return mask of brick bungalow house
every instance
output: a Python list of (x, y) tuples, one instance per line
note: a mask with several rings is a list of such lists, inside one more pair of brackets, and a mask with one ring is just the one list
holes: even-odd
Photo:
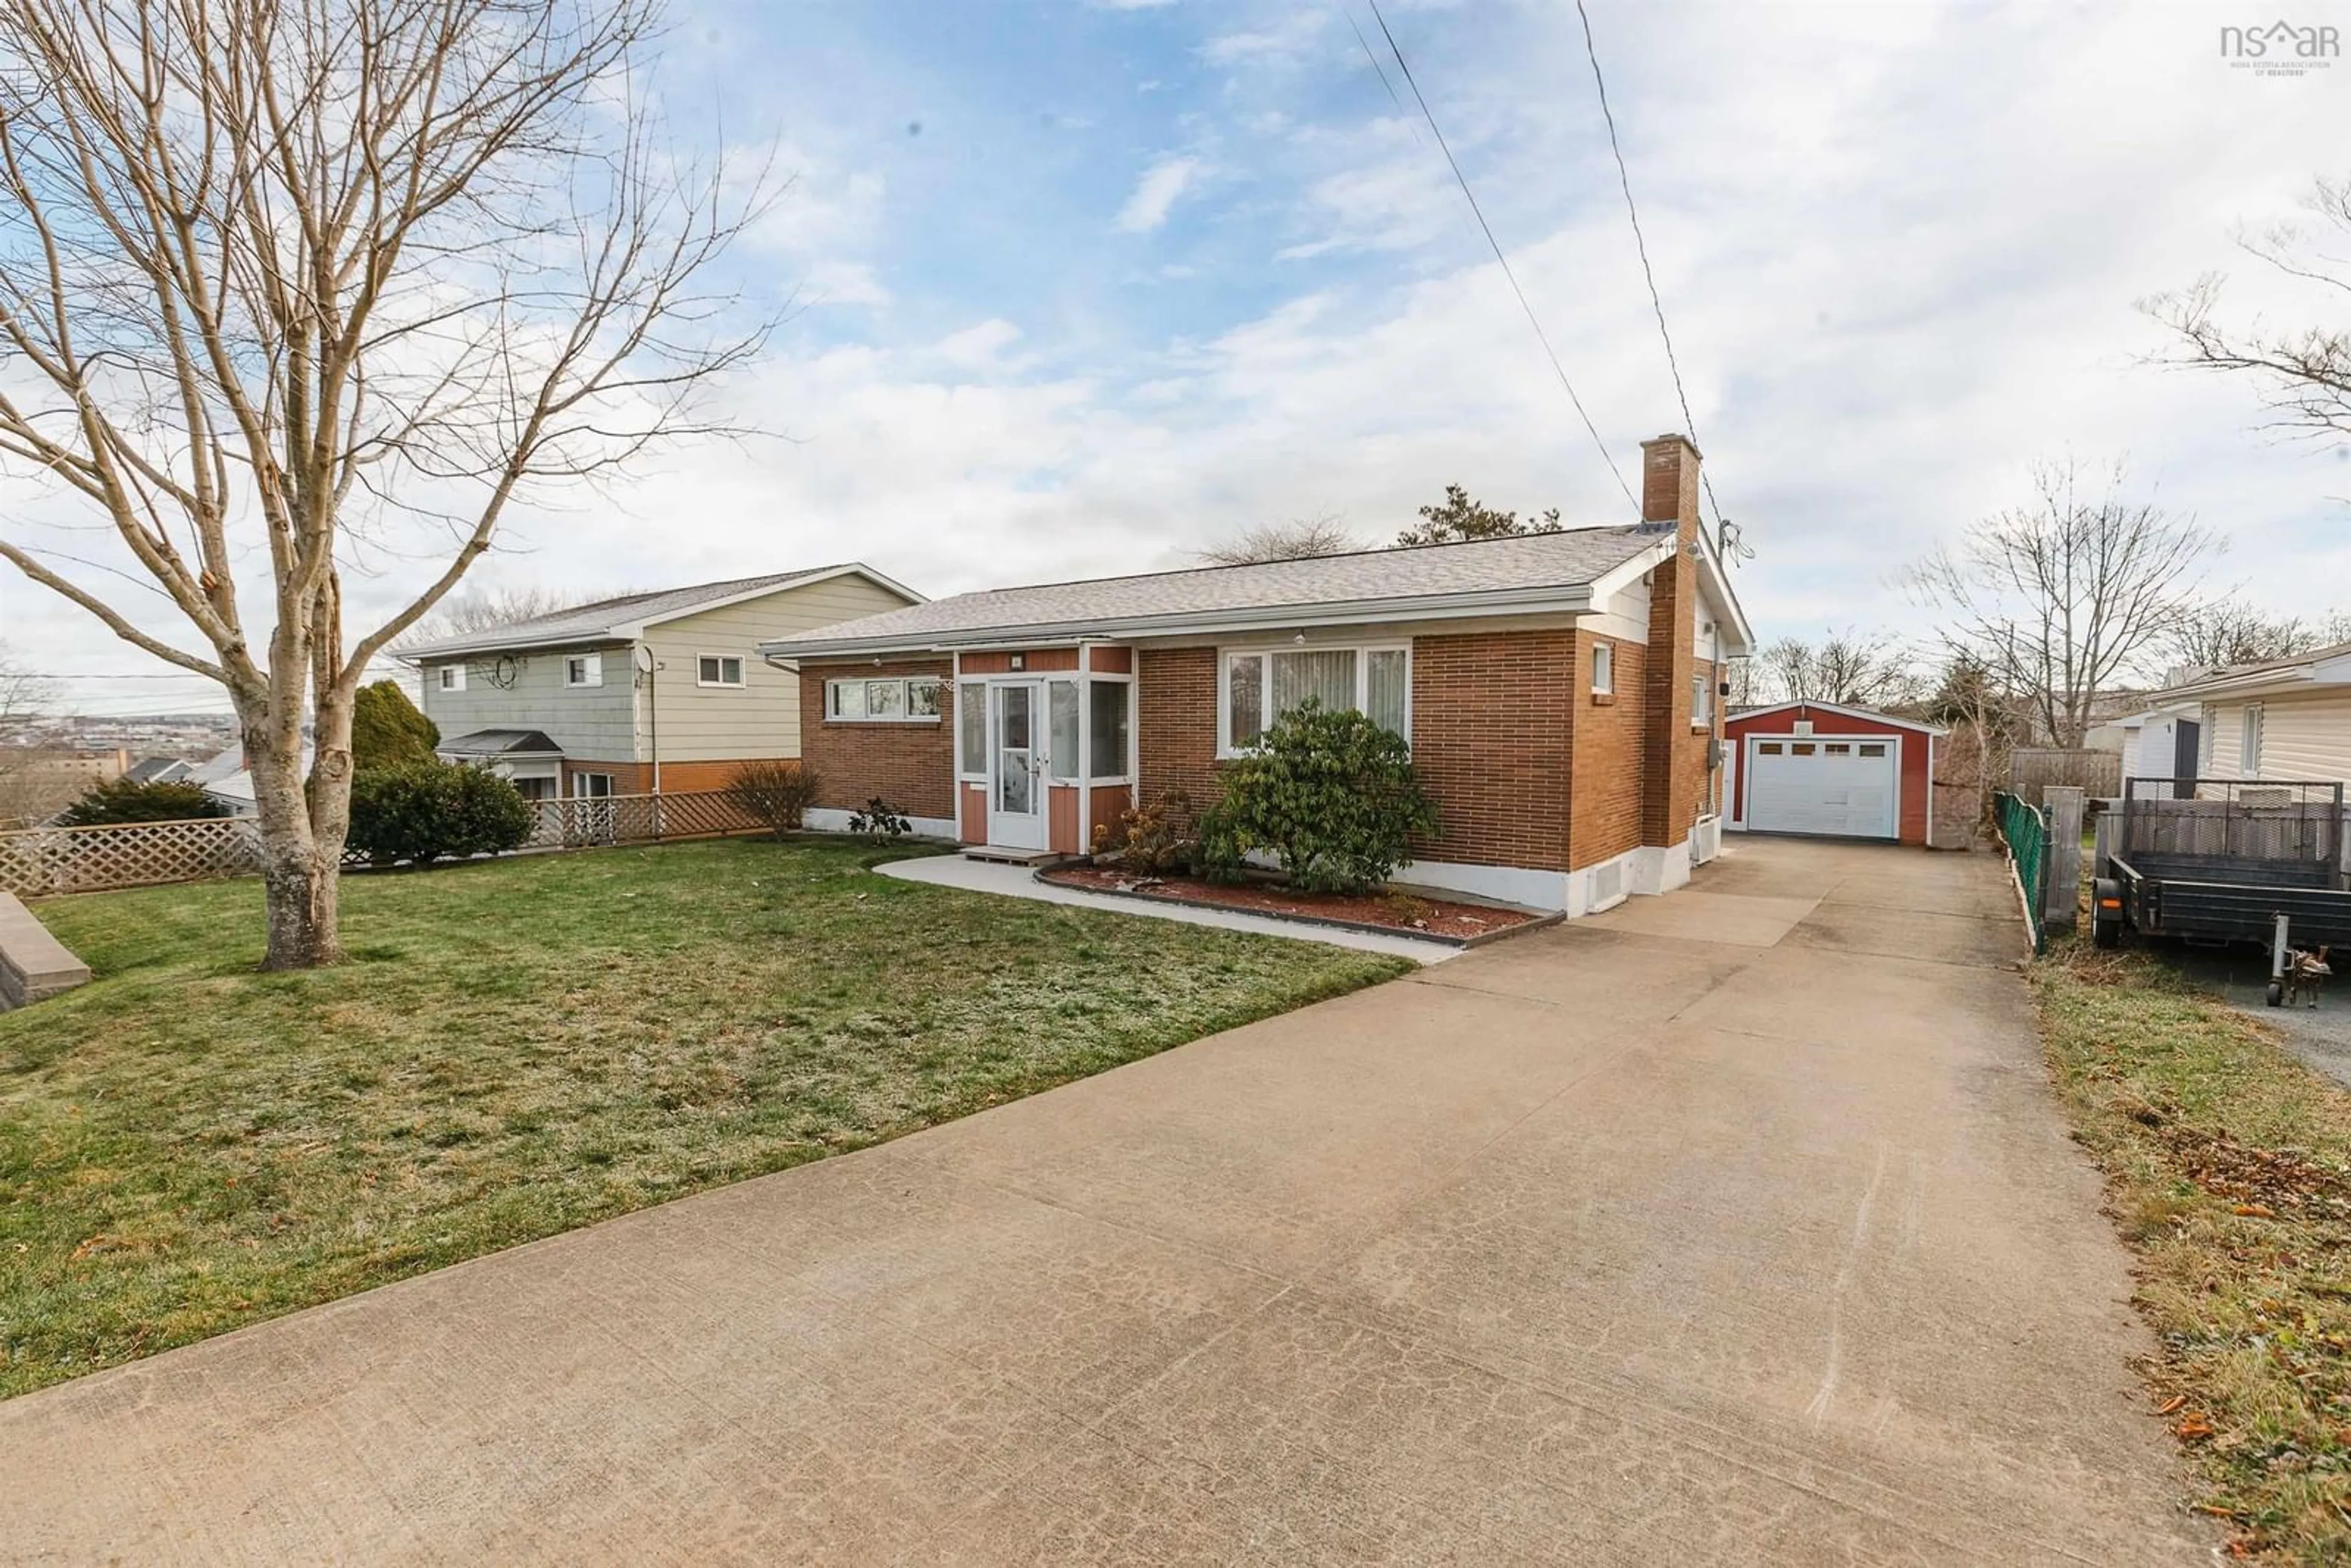
[(820, 788), (811, 826), (841, 826), (849, 811), (878, 795), (926, 831), (1004, 852), (1076, 852), (1133, 802), (1180, 788), (1198, 803), (1216, 797), (1220, 758), (1249, 743), (1272, 716), (1311, 695), (1361, 710), (1404, 734), (1443, 821), (1399, 881), (1576, 914), (1679, 885), (1719, 845), (1719, 719), (1724, 661), (1748, 653), (1752, 637), (1698, 514), (1699, 454), (1684, 436), (1646, 442), (1642, 522), (1486, 541), (972, 592), (762, 643), (764, 657), (799, 669), (802, 757)]

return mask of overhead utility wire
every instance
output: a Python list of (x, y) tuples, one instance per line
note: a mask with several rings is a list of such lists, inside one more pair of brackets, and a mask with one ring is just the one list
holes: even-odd
[[(1640, 260), (1678, 402), (1684, 413), (1685, 426), (1694, 444), (1698, 440), (1697, 429), (1685, 388), (1629, 180), (1629, 172), (1622, 150), (1584, 0), (1575, 0), (1596, 89)], [(1701, 481), (1708, 503), (1714, 510), (1718, 534), (1728, 543), (1721, 511), (1708, 475), (1701, 471)]]
[(1543, 350), (1575, 410), (1622, 491), (1638, 513), (1641, 504), (1626, 481), (1573, 385), (1483, 214), (1461, 168), (1445, 139), (1375, 0), (1367, 0), (1374, 18), (1445, 157)]

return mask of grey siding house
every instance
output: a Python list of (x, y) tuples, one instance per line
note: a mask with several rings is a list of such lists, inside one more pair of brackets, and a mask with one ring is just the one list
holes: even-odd
[(533, 799), (721, 789), (745, 760), (797, 758), (801, 751), (797, 675), (770, 665), (758, 654), (759, 643), (923, 601), (923, 596), (862, 563), (852, 562), (601, 601), (489, 631), (411, 646), (400, 656), (419, 671), (424, 712), (440, 729), (442, 756), (491, 766)]

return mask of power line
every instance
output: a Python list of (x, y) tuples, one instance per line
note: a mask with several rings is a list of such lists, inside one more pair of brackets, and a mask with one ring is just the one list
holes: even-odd
[[(1630, 183), (1628, 172), (1609, 99), (1584, 0), (1575, 0), (1597, 93), (1637, 250), (1669, 368), (1688, 434), (1694, 444), (1698, 442), (1698, 432), (1685, 389)], [(1721, 511), (1708, 474), (1701, 470), (1701, 481), (1708, 503), (1714, 509), (1718, 533), (1727, 540)]]
[(1573, 385), (1531, 305), (1438, 125), (1375, 0), (1367, 0), (1374, 18), (1399, 66), (1400, 72), (1412, 92), (1475, 216), (1559, 381), (1614, 477), (1637, 514), (1641, 504), (1626, 481)]

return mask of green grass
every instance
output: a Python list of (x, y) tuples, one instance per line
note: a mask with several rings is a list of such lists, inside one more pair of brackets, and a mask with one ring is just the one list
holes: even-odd
[(873, 1143), (1401, 973), (1406, 962), (1330, 946), (952, 892), (872, 874), (858, 846), (735, 841), (548, 856), (345, 881), (344, 931), (352, 961), (329, 972), (259, 975), (260, 888), (246, 880), (48, 902), (39, 914), (97, 974), (88, 988), (0, 1019), (0, 1397), (677, 1196)]
[(2351, 1092), (2298, 1063), (2256, 1022), (2183, 982), (2147, 955), (2105, 953), (2068, 942), (2033, 969), (2050, 1067), (2080, 1139), (2108, 1175), (2110, 1210), (2138, 1259), (2137, 1303), (2156, 1331), (2160, 1349), (2145, 1371), (2157, 1401), (2201, 1476), (2198, 1507), (2233, 1524), (2232, 1555), (2284, 1563), (2351, 1563)]

